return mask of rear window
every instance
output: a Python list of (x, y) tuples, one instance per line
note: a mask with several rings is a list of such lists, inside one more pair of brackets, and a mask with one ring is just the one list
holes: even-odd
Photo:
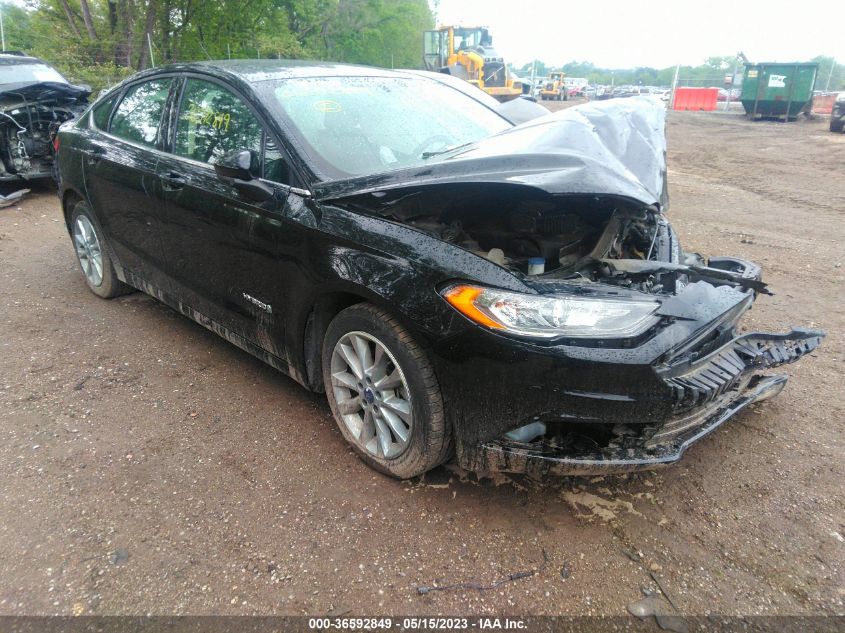
[(111, 134), (133, 142), (152, 147), (156, 145), (160, 124), (172, 81), (170, 77), (141, 83), (129, 88), (114, 113), (109, 130)]
[(318, 77), (264, 82), (257, 86), (271, 106), (279, 108), (317, 173), (333, 178), (362, 175), (421, 164), (435, 153), (476, 141), (511, 127), (510, 123), (486, 106), (454, 89), (429, 79), (387, 77)]

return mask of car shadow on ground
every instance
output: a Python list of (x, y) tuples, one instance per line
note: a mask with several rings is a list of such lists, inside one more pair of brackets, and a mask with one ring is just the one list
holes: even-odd
[(55, 181), (49, 179), (28, 180), (20, 180), (4, 181), (0, 182), (0, 194), (7, 195), (13, 192), (23, 189), (27, 189), (31, 191), (32, 195), (46, 194), (56, 196), (57, 192)]

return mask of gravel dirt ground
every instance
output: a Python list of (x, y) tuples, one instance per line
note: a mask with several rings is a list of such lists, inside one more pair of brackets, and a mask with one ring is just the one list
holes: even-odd
[[(775, 296), (761, 297), (744, 322), (746, 330), (781, 330), (791, 325), (822, 327), (829, 337), (814, 355), (784, 369), (792, 379), (779, 397), (749, 409), (689, 451), (679, 465), (657, 472), (622, 477), (570, 478), (540, 483), (505, 476), (483, 481), (444, 466), (420, 480), (395, 482), (369, 470), (347, 449), (323, 399), (140, 292), (107, 302), (87, 291), (51, 190), (36, 190), (21, 203), (0, 212), (0, 614), (379, 614), (620, 615), (657, 580), (684, 614), (845, 614), (845, 422), (843, 418), (843, 301), (845, 225), (845, 136), (828, 133), (825, 120), (753, 124), (734, 114), (670, 113), (668, 128), (672, 220), (688, 250), (745, 257), (762, 264)], [(467, 582), (492, 583), (516, 572), (537, 572), (488, 590), (456, 589), (420, 594), (417, 587)]]

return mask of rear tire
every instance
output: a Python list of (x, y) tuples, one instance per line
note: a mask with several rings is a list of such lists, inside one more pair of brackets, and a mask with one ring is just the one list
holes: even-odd
[(835, 121), (831, 119), (829, 128), (831, 132), (835, 132), (840, 133), (842, 132), (845, 125), (845, 120), (840, 119)]
[(396, 319), (373, 305), (364, 303), (355, 305), (340, 312), (329, 325), (324, 340), (322, 355), (323, 378), (329, 404), (341, 433), (361, 459), (371, 467), (385, 474), (402, 479), (418, 476), (444, 462), (452, 454), (451, 433), (445, 421), (441, 392), (432, 366), (426, 353)]
[(71, 217), (70, 232), (77, 260), (83, 273), (89, 289), (96, 295), (105, 299), (113, 298), (131, 291), (130, 287), (118, 279), (109, 252), (102, 229), (87, 203), (80, 201), (74, 206)]

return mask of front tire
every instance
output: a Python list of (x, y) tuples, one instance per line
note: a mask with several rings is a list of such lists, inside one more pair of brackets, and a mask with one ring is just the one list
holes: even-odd
[(845, 126), (845, 120), (842, 119), (836, 120), (831, 119), (829, 127), (830, 131), (840, 133), (843, 131), (843, 126)]
[(131, 290), (129, 286), (119, 280), (115, 272), (113, 264), (108, 251), (102, 229), (91, 211), (90, 207), (85, 202), (81, 201), (75, 205), (71, 216), (70, 231), (77, 260), (85, 277), (86, 283), (91, 291), (96, 295), (102, 298), (109, 299), (126, 293)]
[(369, 304), (357, 304), (340, 312), (330, 324), (325, 335), (322, 356), (323, 378), (329, 404), (342, 434), (363, 461), (380, 472), (402, 479), (418, 476), (442, 463), (451, 455), (451, 433), (445, 421), (441, 392), (432, 366), (425, 352), (393, 316)]

